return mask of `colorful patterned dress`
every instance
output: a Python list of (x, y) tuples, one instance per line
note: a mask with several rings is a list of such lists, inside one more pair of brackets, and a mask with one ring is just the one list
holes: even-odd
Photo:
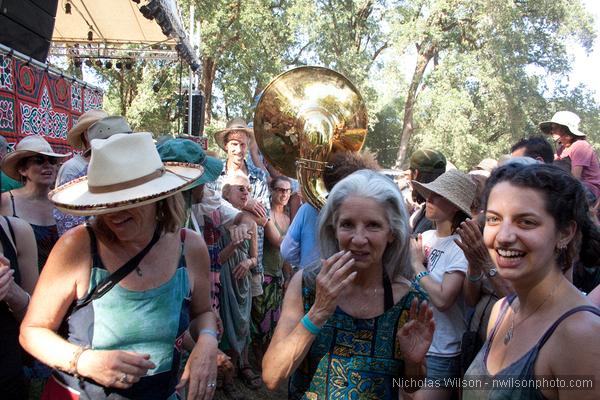
[[(412, 290), (394, 305), (392, 288), (388, 278), (384, 276), (384, 298), (385, 312), (376, 318), (364, 319), (353, 318), (338, 307), (323, 327), (313, 343), (306, 357), (292, 376), (289, 383), (289, 399), (329, 400), (368, 399), (397, 399), (399, 386), (394, 384), (394, 379), (401, 378), (404, 370), (404, 362), (397, 346), (395, 338), (398, 329), (408, 321), (411, 302), (415, 296), (421, 297)], [(302, 293), (305, 312), (308, 312), (315, 299), (315, 288), (308, 285), (304, 275)]]

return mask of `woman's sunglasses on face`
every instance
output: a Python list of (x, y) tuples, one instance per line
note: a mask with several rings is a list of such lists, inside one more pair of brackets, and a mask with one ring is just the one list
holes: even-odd
[(51, 165), (57, 165), (59, 160), (57, 158), (39, 155), (35, 156), (29, 157), (29, 161), (30, 161), (37, 165), (43, 165), (47, 162)]

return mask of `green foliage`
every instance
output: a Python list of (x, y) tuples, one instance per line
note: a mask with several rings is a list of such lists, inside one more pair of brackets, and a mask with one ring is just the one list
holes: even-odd
[(383, 107), (376, 116), (377, 121), (369, 131), (365, 144), (367, 148), (376, 153), (379, 164), (384, 168), (391, 168), (395, 164), (400, 136), (402, 129), (402, 116), (398, 114), (398, 110), (402, 108), (404, 102), (403, 98), (395, 98)]
[[(343, 73), (357, 86), (365, 99), (370, 113), (370, 129), (366, 146), (377, 153), (379, 162), (388, 168), (394, 164), (404, 126), (405, 104), (412, 104), (412, 130), (408, 150), (424, 147), (440, 148), (459, 168), (468, 169), (487, 156), (497, 157), (508, 152), (512, 143), (524, 136), (539, 133), (538, 124), (560, 109), (569, 109), (581, 115), (583, 130), (594, 145), (600, 146), (600, 107), (588, 89), (582, 86), (570, 90), (564, 83), (572, 62), (567, 54), (568, 46), (578, 45), (589, 51), (596, 38), (591, 15), (585, 11), (581, 0), (213, 0), (178, 0), (180, 8), (186, 14), (190, 3), (194, 5), (197, 19), (201, 22), (203, 67), (200, 86), (211, 84), (213, 123), (206, 127), (207, 135), (230, 118), (238, 115), (252, 120), (254, 99), (271, 79), (281, 72), (298, 65), (323, 65)], [(176, 132), (179, 127), (178, 64), (138, 61), (131, 71), (99, 70), (108, 86), (104, 107), (111, 113), (126, 115), (135, 129), (158, 133)], [(431, 53), (423, 76), (413, 76), (415, 61), (427, 51)], [(409, 86), (416, 80), (414, 97), (410, 97)]]

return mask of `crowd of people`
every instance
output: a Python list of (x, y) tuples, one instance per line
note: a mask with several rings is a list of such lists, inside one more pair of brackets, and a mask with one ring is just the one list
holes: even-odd
[[(218, 390), (229, 399), (248, 399), (235, 382), (239, 380), (251, 390), (287, 387), (289, 399), (600, 399), (600, 338), (600, 267), (600, 166), (596, 152), (579, 129), (579, 117), (563, 110), (539, 125), (541, 135), (520, 139), (501, 160), (483, 159), (467, 173), (454, 168), (441, 151), (421, 148), (413, 152), (404, 178), (395, 180), (382, 173), (372, 153), (333, 153), (322, 177), (328, 196), (321, 210), (304, 200), (297, 180), (278, 174), (259, 153), (252, 128), (237, 117), (212, 138), (227, 156), (221, 160), (187, 137), (153, 139), (151, 132), (133, 132), (124, 118), (93, 109), (82, 115), (66, 136), (75, 153), (57, 153), (42, 136), (23, 137), (10, 153), (5, 138), (0, 138), (2, 181), (0, 234), (0, 397), (18, 400), (28, 398), (32, 381), (43, 381), (42, 399), (211, 399)], [(566, 385), (534, 383), (563, 377), (582, 382)]]

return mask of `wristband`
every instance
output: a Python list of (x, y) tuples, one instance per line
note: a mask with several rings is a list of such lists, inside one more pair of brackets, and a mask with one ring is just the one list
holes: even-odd
[(77, 379), (80, 379), (80, 375), (78, 374), (77, 365), (78, 367), (78, 362), (81, 356), (85, 351), (90, 349), (90, 346), (86, 345), (87, 346), (78, 346), (76, 350), (74, 352), (69, 364), (69, 368), (67, 372), (72, 375)]
[(418, 273), (415, 278), (415, 283), (418, 284), (419, 284), (420, 280), (426, 276), (430, 275), (429, 271), (423, 271), (419, 273)]
[(218, 340), (218, 333), (211, 329), (206, 328), (200, 330), (199, 335), (206, 334), (207, 334), (213, 337)]
[(310, 319), (306, 313), (300, 321), (304, 328), (312, 334), (316, 336), (317, 335), (318, 335), (321, 329), (321, 328), (316, 326)]
[(482, 271), (479, 276), (473, 276), (468, 274), (467, 277), (470, 282), (474, 283), (478, 282), (483, 278), (484, 274), (484, 272)]

